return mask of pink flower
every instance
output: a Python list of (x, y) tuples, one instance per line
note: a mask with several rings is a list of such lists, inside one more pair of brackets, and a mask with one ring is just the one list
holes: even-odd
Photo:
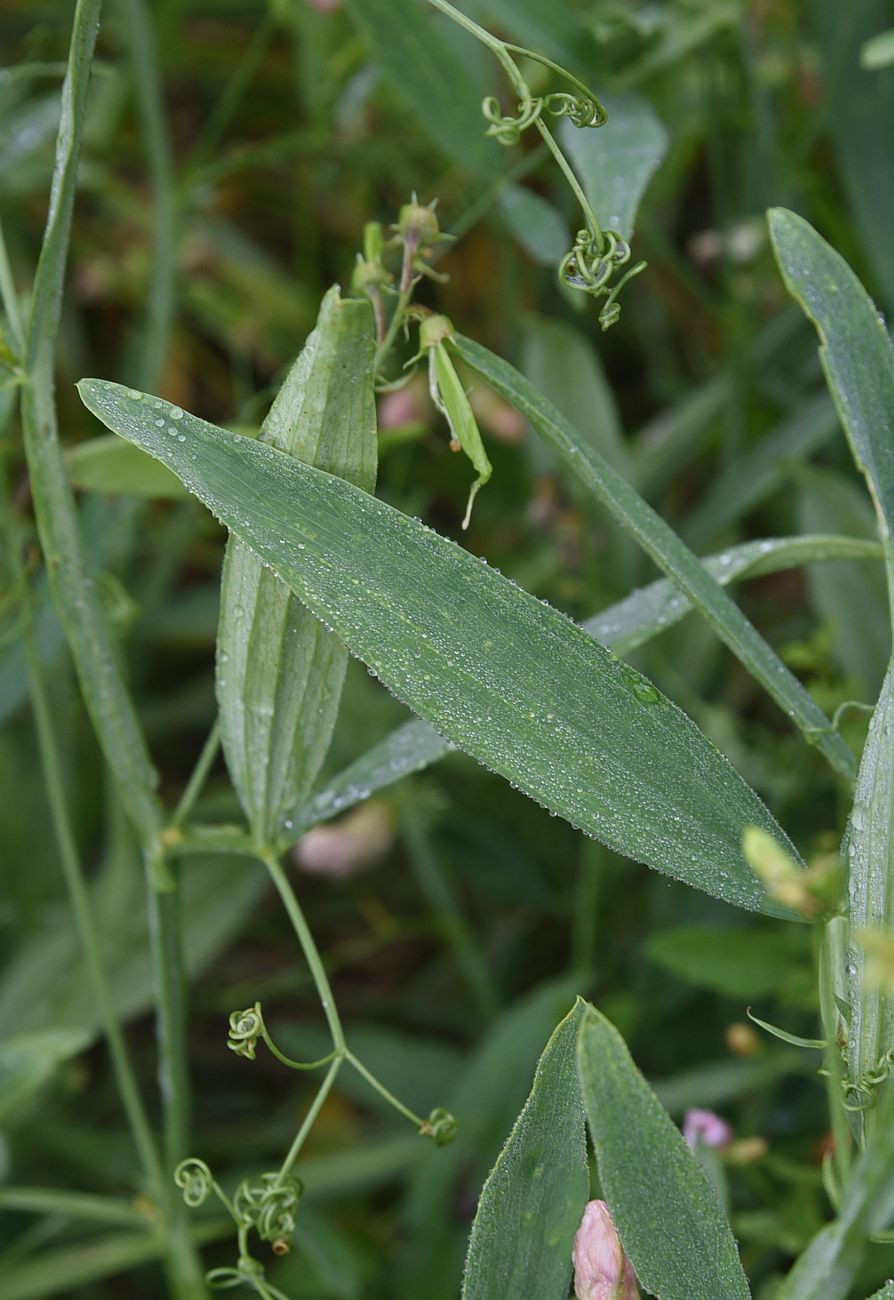
[(574, 1293), (578, 1300), (639, 1300), (639, 1292), (633, 1268), (623, 1249), (607, 1202), (594, 1200), (588, 1203), (574, 1241), (573, 1253), (574, 1271)]
[(732, 1138), (732, 1130), (729, 1124), (714, 1113), (706, 1109), (692, 1108), (686, 1112), (683, 1125), (683, 1135), (689, 1146), (693, 1149), (698, 1145), (714, 1148), (726, 1146)]

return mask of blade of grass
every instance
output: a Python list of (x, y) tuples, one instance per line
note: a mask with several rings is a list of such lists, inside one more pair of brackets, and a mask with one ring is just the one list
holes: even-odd
[(522, 412), (540, 435), (561, 455), (610, 513), (632, 533), (644, 550), (690, 600), (714, 630), (801, 731), (806, 740), (817, 747), (840, 774), (851, 779), (855, 772), (855, 757), (840, 736), (831, 731), (827, 717), (796, 678), (682, 540), (615, 469), (511, 365), (472, 340), (458, 335), (455, 342), (461, 358), (500, 394)]

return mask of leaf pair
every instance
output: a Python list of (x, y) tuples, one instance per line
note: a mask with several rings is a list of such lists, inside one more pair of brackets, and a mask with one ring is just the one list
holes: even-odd
[(508, 1300), (525, 1294), (544, 1300), (564, 1300), (568, 1293), (572, 1242), (590, 1194), (584, 1123), (585, 1114), (595, 1150), (602, 1192), (610, 1207), (623, 1244), (643, 1287), (663, 1300), (743, 1300), (751, 1295), (719, 1197), (682, 1137), (633, 1062), (621, 1036), (604, 1016), (581, 1000), (556, 1029), (539, 1062), (531, 1093), (481, 1194), (466, 1261), (463, 1300)]

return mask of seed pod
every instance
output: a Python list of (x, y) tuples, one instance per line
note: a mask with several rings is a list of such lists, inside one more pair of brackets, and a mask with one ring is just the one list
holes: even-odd
[(446, 340), (452, 339), (454, 333), (452, 324), (446, 316), (434, 315), (425, 318), (420, 327), (420, 349), (428, 352), (429, 366), (429, 384), (432, 401), (448, 422), (451, 432), (451, 450), (465, 452), (478, 476), (471, 486), (462, 528), (467, 530), (475, 497), (482, 486), (488, 482), (492, 474), (492, 466), (486, 453), (474, 413), (446, 346)]
[[(295, 813), (309, 794), (329, 746), (339, 704), (348, 657), (341, 640), (325, 629), (247, 546), (231, 536), (224, 561), (217, 647), (217, 692), (225, 757), (253, 836), (258, 845), (273, 846), (288, 842)], [(375, 342), (372, 315), (368, 302), (341, 299), (335, 286), (323, 298), (317, 325), (282, 386), (260, 431), (260, 441), (372, 492), (376, 473), (376, 418), (372, 371)]]

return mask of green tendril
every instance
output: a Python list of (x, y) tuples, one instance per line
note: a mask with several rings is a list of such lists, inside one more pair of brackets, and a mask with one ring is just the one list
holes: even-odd
[(445, 1146), (452, 1142), (458, 1129), (458, 1123), (454, 1116), (443, 1107), (438, 1107), (431, 1110), (428, 1117), (419, 1128), (420, 1135), (428, 1137), (439, 1147)]
[(252, 1183), (246, 1178), (237, 1189), (233, 1203), (236, 1216), (242, 1225), (253, 1229), (262, 1240), (272, 1244), (276, 1254), (285, 1254), (288, 1250), (295, 1227), (297, 1207), (304, 1191), (304, 1185), (300, 1180), (290, 1175), (270, 1172), (261, 1175), (258, 1182)]
[(264, 1022), (260, 1003), (256, 1002), (253, 1007), (240, 1011), (233, 1011), (229, 1017), (229, 1032), (227, 1047), (236, 1054), (255, 1061), (258, 1039), (262, 1040), (275, 1058), (291, 1069), (304, 1071), (317, 1069), (329, 1063), (336, 1053), (332, 1052), (321, 1058), (308, 1062), (300, 1062), (287, 1057), (274, 1043)]
[(489, 125), (484, 134), (493, 138), (500, 144), (508, 147), (519, 143), (521, 134), (539, 118), (545, 106), (544, 98), (530, 97), (518, 103), (518, 116), (504, 116), (498, 98), (489, 95), (482, 100), (481, 111)]
[(194, 1157), (189, 1157), (178, 1164), (173, 1175), (176, 1186), (181, 1190), (185, 1204), (191, 1208), (197, 1208), (205, 1202), (215, 1189), (215, 1183), (209, 1167), (204, 1161)]

